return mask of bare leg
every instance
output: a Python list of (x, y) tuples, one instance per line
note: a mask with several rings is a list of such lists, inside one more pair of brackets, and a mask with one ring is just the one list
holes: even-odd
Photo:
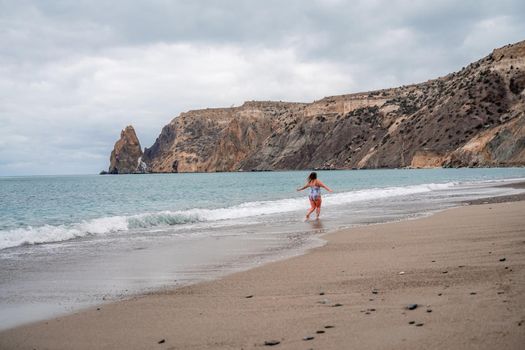
[(322, 201), (320, 197), (316, 200), (316, 209), (315, 207), (316, 211), (316, 219), (318, 219), (320, 215), (321, 209), (321, 207)]
[(306, 219), (308, 220), (311, 214), (316, 210), (316, 206), (315, 201), (314, 202), (311, 198), (310, 200), (311, 208), (309, 210), (306, 215)]

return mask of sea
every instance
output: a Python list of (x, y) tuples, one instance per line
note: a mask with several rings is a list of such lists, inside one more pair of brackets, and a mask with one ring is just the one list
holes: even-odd
[(245, 270), (265, 263), (301, 254), (310, 249), (325, 244), (321, 236), (328, 232), (358, 226), (418, 218), (452, 207), (464, 205), (464, 201), (495, 196), (518, 194), (525, 190), (501, 185), (525, 181), (525, 168), (415, 169), (318, 171), (318, 177), (335, 192), (323, 194), (323, 204), (320, 220), (303, 221), (309, 205), (307, 191), (297, 192), (297, 188), (305, 184), (309, 171), (166, 174), (103, 176), (96, 175), (0, 177), (0, 330), (93, 306), (217, 278), (233, 272)]

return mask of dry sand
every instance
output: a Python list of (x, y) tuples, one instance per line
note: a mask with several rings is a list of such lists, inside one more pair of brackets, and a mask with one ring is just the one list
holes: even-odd
[[(468, 206), (448, 210), (423, 219), (357, 228), (326, 235), (327, 244), (304, 255), (235, 274), (218, 280), (102, 306), (55, 319), (20, 327), (0, 333), (0, 349), (248, 349), (252, 348), (313, 349), (525, 349), (525, 201)], [(418, 303), (416, 310), (405, 310), (407, 304)], [(281, 342), (274, 346), (263, 345), (270, 340)]]

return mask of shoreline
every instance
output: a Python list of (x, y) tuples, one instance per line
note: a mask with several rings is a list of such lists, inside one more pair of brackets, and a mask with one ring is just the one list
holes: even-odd
[[(214, 280), (157, 292), (82, 310), (68, 315), (16, 327), (0, 332), (0, 347), (13, 348), (145, 348), (157, 346), (161, 348), (247, 348), (263, 346), (265, 341), (278, 340), (281, 348), (302, 348), (310, 346), (336, 349), (352, 340), (344, 335), (345, 324), (367, 334), (371, 319), (376, 319), (384, 329), (382, 342), (398, 341), (391, 348), (419, 348), (421, 344), (411, 342), (415, 327), (393, 319), (395, 315), (407, 322), (406, 317), (416, 314), (422, 320), (421, 333), (429, 335), (425, 324), (429, 322), (430, 328), (442, 328), (437, 335), (446, 335), (450, 330), (445, 323), (433, 322), (440, 313), (432, 309), (434, 304), (443, 301), (437, 295), (446, 291), (466, 288), (460, 283), (454, 284), (450, 277), (458, 273), (464, 280), (483, 284), (481, 270), (487, 269), (492, 279), (496, 278), (496, 266), (505, 265), (501, 273), (518, 276), (523, 288), (525, 277), (521, 268), (525, 259), (518, 257), (512, 264), (498, 260), (470, 266), (468, 259), (458, 266), (435, 272), (432, 263), (421, 271), (410, 271), (399, 258), (397, 251), (405, 252), (401, 260), (415, 260), (402, 245), (411, 245), (424, 237), (413, 235), (414, 226), (449, 236), (455, 225), (448, 223), (451, 218), (457, 221), (466, 220), (472, 229), (455, 230), (455, 235), (475, 235), (476, 230), (482, 230), (497, 243), (507, 246), (507, 241), (494, 239), (494, 233), (485, 229), (491, 220), (501, 221), (501, 217), (512, 213), (514, 222), (524, 224), (525, 220), (516, 216), (525, 210), (524, 195), (480, 199), (467, 204), (482, 204), (455, 207), (419, 219), (363, 226), (327, 233), (321, 236), (327, 243), (302, 255), (272, 262)], [(517, 288), (510, 280), (491, 298), (484, 294), (480, 306), (495, 308), (498, 314), (498, 305), (512, 304), (522, 310), (525, 299), (511, 290)], [(525, 341), (524, 314), (520, 314), (521, 310), (514, 310), (508, 324), (510, 339), (507, 348), (512, 348)], [(404, 298), (398, 293), (406, 283), (422, 289), (433, 287), (438, 290), (423, 298), (429, 291), (404, 291), (413, 297)], [(461, 348), (490, 348), (486, 338), (475, 332), (478, 340), (471, 343), (462, 343)], [(361, 342), (353, 344), (361, 348), (376, 348), (383, 344), (359, 336)], [(338, 271), (339, 266), (333, 266), (333, 271), (324, 271), (327, 264), (340, 265), (331, 259), (336, 257), (347, 263), (346, 268)], [(403, 309), (404, 303), (420, 303), (420, 308), (409, 312)], [(480, 298), (483, 293), (463, 291), (469, 301)], [(462, 212), (487, 222), (483, 224), (468, 222)], [(400, 339), (389, 332), (388, 322), (394, 322), (392, 330), (403, 335)], [(485, 312), (479, 317), (466, 317), (472, 323), (489, 315)], [(463, 333), (473, 332), (476, 326), (463, 325)], [(525, 234), (518, 228), (518, 241), (525, 243)], [(392, 300), (392, 288), (381, 287), (387, 281), (395, 286)], [(488, 237), (471, 237), (471, 245)], [(433, 242), (442, 250), (449, 242)], [(465, 308), (455, 299), (454, 308)], [(443, 227), (435, 223), (446, 217)], [(397, 231), (401, 227), (405, 229), (390, 236), (389, 231)], [(380, 254), (373, 254), (377, 247), (381, 245)], [(357, 242), (355, 236), (369, 238)], [(312, 329), (314, 323), (320, 323), (317, 330)], [(424, 312), (428, 304), (433, 312)], [(365, 254), (358, 252), (355, 247), (361, 247)], [(353, 261), (351, 254), (356, 254), (359, 259)], [(256, 330), (249, 326), (251, 322), (257, 325)], [(386, 266), (377, 266), (377, 261), (383, 262)], [(468, 289), (484, 290), (470, 285)], [(479, 254), (470, 257), (479, 261)], [(322, 328), (333, 324), (335, 329)], [(301, 267), (301, 262), (308, 266), (306, 270)], [(313, 340), (301, 340), (312, 335)], [(499, 226), (506, 227), (505, 222), (499, 222)], [(282, 320), (293, 320), (292, 325)], [(476, 278), (466, 275), (470, 271)], [(329, 252), (335, 253), (326, 260)], [(324, 336), (332, 332), (334, 337)], [(468, 246), (463, 253), (469, 254)], [(494, 298), (502, 299), (496, 304)], [(418, 342), (423, 340), (418, 333)], [(521, 200), (512, 203), (508, 200)]]

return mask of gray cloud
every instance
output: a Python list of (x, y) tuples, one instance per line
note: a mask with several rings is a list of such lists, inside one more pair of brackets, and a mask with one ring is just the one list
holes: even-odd
[(518, 1), (342, 1), (337, 0), (299, 1), (124, 1), (0, 1), (0, 175), (49, 173), (95, 173), (107, 167), (109, 153), (122, 127), (130, 123), (135, 126), (143, 146), (150, 146), (163, 125), (182, 111), (197, 108), (236, 105), (251, 99), (309, 101), (325, 96), (393, 86), (422, 81), (449, 73), (489, 53), (493, 48), (524, 39), (525, 25), (520, 15), (525, 13), (525, 3)]

